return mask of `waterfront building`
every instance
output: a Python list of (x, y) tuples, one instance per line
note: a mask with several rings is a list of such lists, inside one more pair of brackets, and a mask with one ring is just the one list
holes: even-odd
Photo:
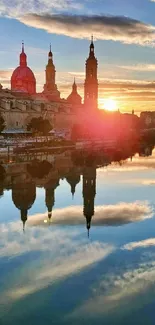
[(36, 80), (34, 75), (32, 71), (27, 65), (27, 56), (24, 50), (24, 43), (22, 43), (22, 51), (20, 55), (19, 65), (13, 72), (11, 79), (11, 90), (14, 92), (22, 92), (28, 94), (35, 94), (36, 92)]
[(97, 74), (98, 62), (95, 56), (95, 52), (94, 47), (93, 36), (92, 39), (90, 46), (89, 56), (87, 60), (86, 61), (86, 75), (84, 87), (84, 104), (88, 111), (89, 110), (97, 110), (98, 106), (98, 83)]
[(97, 60), (94, 53), (94, 43), (92, 39), (90, 46), (90, 50), (89, 57), (86, 62), (86, 75), (84, 87), (84, 103), (82, 103), (82, 99), (78, 92), (75, 80), (72, 86), (72, 90), (70, 94), (66, 99), (62, 99), (56, 84), (56, 71), (53, 59), (53, 55), (50, 45), (50, 50), (48, 54), (48, 61), (45, 72), (45, 83), (42, 92), (38, 93), (36, 91), (36, 79), (32, 70), (27, 66), (27, 56), (24, 47), (24, 43), (22, 43), (22, 50), (20, 55), (19, 66), (13, 71), (11, 79), (11, 89), (3, 89), (2, 85), (0, 85), (0, 112), (4, 118), (6, 126), (6, 130), (13, 131), (13, 133), (17, 133), (27, 129), (27, 126), (31, 119), (35, 117), (42, 117), (49, 120), (53, 128), (60, 130), (61, 129), (66, 129), (71, 130), (74, 124), (78, 121), (81, 123), (86, 123), (88, 110), (96, 110), (98, 106), (98, 91), (97, 68)]

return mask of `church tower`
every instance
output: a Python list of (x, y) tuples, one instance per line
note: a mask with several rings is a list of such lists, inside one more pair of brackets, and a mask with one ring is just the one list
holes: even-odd
[(46, 183), (45, 190), (45, 200), (46, 206), (48, 210), (48, 219), (50, 220), (52, 216), (52, 212), (55, 202), (55, 191), (56, 189), (59, 185), (59, 178), (55, 177), (57, 178), (50, 179), (52, 180), (47, 184)]
[(94, 47), (93, 36), (91, 42), (90, 46), (90, 50), (88, 59), (86, 61), (86, 77), (84, 87), (84, 103), (87, 109), (90, 110), (97, 110), (98, 106), (98, 81), (97, 76), (98, 62), (95, 56)]
[(96, 191), (96, 167), (94, 166), (90, 167), (86, 167), (84, 168), (83, 177), (83, 203), (84, 207), (83, 212), (86, 219), (86, 223), (88, 232), (88, 238), (89, 236), (89, 232), (91, 225), (91, 221), (94, 214), (94, 206)]
[(48, 65), (47, 63), (45, 72), (46, 82), (44, 86), (44, 94), (49, 96), (50, 98), (55, 100), (60, 99), (60, 93), (57, 89), (57, 86), (55, 82), (55, 76), (56, 72), (55, 67), (53, 61), (53, 55), (51, 49), (51, 44), (50, 46), (50, 50), (48, 56)]

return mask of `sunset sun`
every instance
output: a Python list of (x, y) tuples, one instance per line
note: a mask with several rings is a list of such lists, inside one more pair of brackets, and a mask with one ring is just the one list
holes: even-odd
[(108, 98), (110, 99), (106, 99), (104, 102), (104, 109), (110, 111), (116, 111), (117, 109), (117, 104), (115, 100)]

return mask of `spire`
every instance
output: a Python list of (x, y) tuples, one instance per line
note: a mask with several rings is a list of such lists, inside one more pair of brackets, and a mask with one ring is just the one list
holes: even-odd
[(72, 87), (73, 91), (73, 92), (77, 92), (77, 86), (75, 80), (75, 76), (74, 78), (74, 82)]
[(90, 50), (89, 57), (94, 57), (94, 47), (93, 36), (92, 34), (91, 39)]
[(50, 213), (48, 210), (48, 216), (49, 222), (51, 220), (52, 214), (52, 210)]
[(22, 53), (24, 53), (24, 41), (22, 41)]
[(21, 220), (23, 223), (23, 232), (25, 232), (25, 226), (27, 219), (27, 210), (25, 209), (21, 209)]
[(51, 49), (51, 42), (50, 44), (50, 50), (48, 56), (48, 57), (51, 61), (53, 55)]
[(27, 65), (27, 57), (24, 50), (24, 43), (22, 40), (22, 51), (20, 55), (20, 66), (22, 67), (26, 67)]

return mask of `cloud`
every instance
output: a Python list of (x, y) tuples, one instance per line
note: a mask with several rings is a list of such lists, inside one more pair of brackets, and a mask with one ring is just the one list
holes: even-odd
[[(126, 203), (122, 202), (124, 203), (119, 203), (115, 205), (95, 206), (95, 214), (92, 221), (92, 225), (97, 226), (105, 225), (108, 226), (117, 226), (130, 223), (135, 222), (141, 221), (152, 217), (153, 213), (152, 209), (147, 202), (140, 202)], [(83, 215), (83, 210), (82, 206), (72, 206), (74, 207), (69, 207), (61, 209), (55, 209), (53, 212), (52, 222), (51, 226), (54, 225), (64, 224), (69, 225), (74, 225), (85, 224), (86, 221)], [(29, 216), (27, 224), (30, 226), (45, 225), (43, 220), (47, 218), (47, 214), (38, 214), (33, 216)]]
[(151, 71), (155, 71), (155, 64), (137, 64), (135, 65), (124, 66), (122, 65), (123, 66), (118, 66), (119, 68), (131, 71), (146, 72)]
[[(21, 232), (20, 224), (16, 222), (13, 222), (6, 225), (1, 223), (1, 230), (0, 248), (1, 246), (0, 256), (3, 257), (23, 256), (28, 253), (31, 258), (31, 254), (36, 257), (32, 259), (27, 259), (27, 261), (17, 269), (11, 273), (6, 283), (3, 280), (3, 295), (1, 292), (0, 305), (4, 304), (8, 307), (8, 303), (27, 296), (43, 289), (55, 282), (70, 276), (73, 274), (78, 273), (105, 258), (114, 251), (115, 247), (110, 244), (100, 243), (97, 241), (91, 243), (85, 238), (79, 238), (80, 232), (77, 230), (63, 229), (57, 228), (53, 229), (49, 228), (38, 228), (40, 229), (28, 228), (24, 236)], [(35, 251), (39, 253), (39, 255), (35, 255)], [(6, 309), (3, 313), (7, 313)]]
[(125, 245), (124, 245), (122, 249), (127, 250), (132, 250), (138, 248), (146, 248), (151, 246), (155, 246), (155, 238), (150, 238), (148, 239), (136, 242), (132, 242)]
[(118, 16), (96, 15), (92, 16), (78, 15), (73, 15), (57, 14), (53, 15), (47, 14), (42, 15), (38, 14), (27, 14), (29, 15), (22, 16), (18, 18), (21, 22), (29, 26), (37, 28), (46, 30), (47, 32), (77, 38), (90, 38), (90, 34), (93, 33), (96, 39), (105, 40), (109, 40), (118, 41), (129, 44), (149, 45), (154, 44), (155, 32), (155, 27), (151, 25), (142, 22), (125, 16)]
[(104, 278), (100, 282), (97, 288), (93, 288), (91, 298), (84, 303), (78, 308), (73, 311), (73, 313), (68, 316), (68, 319), (72, 320), (78, 317), (86, 318), (90, 317), (90, 319), (95, 318), (100, 315), (111, 315), (108, 313), (113, 312), (116, 314), (117, 310), (120, 314), (125, 313), (130, 310), (132, 305), (132, 313), (134, 308), (136, 309), (142, 305), (143, 302), (147, 304), (154, 299), (150, 292), (150, 295), (146, 295), (148, 289), (154, 285), (155, 277), (155, 262), (148, 262), (146, 263), (142, 263), (136, 268), (123, 273), (118, 275), (112, 273), (107, 275), (107, 277), (104, 273)]
[(47, 0), (29, 0), (25, 1), (17, 0), (11, 1), (13, 0), (1, 0), (0, 5), (0, 15), (5, 16), (16, 18), (17, 18), (25, 13), (33, 13), (35, 12), (40, 13), (45, 12), (43, 13), (52, 12), (56, 10), (66, 10), (74, 8), (77, 9), (81, 8), (83, 6), (79, 3), (76, 3), (72, 0), (51, 0), (53, 1)]

